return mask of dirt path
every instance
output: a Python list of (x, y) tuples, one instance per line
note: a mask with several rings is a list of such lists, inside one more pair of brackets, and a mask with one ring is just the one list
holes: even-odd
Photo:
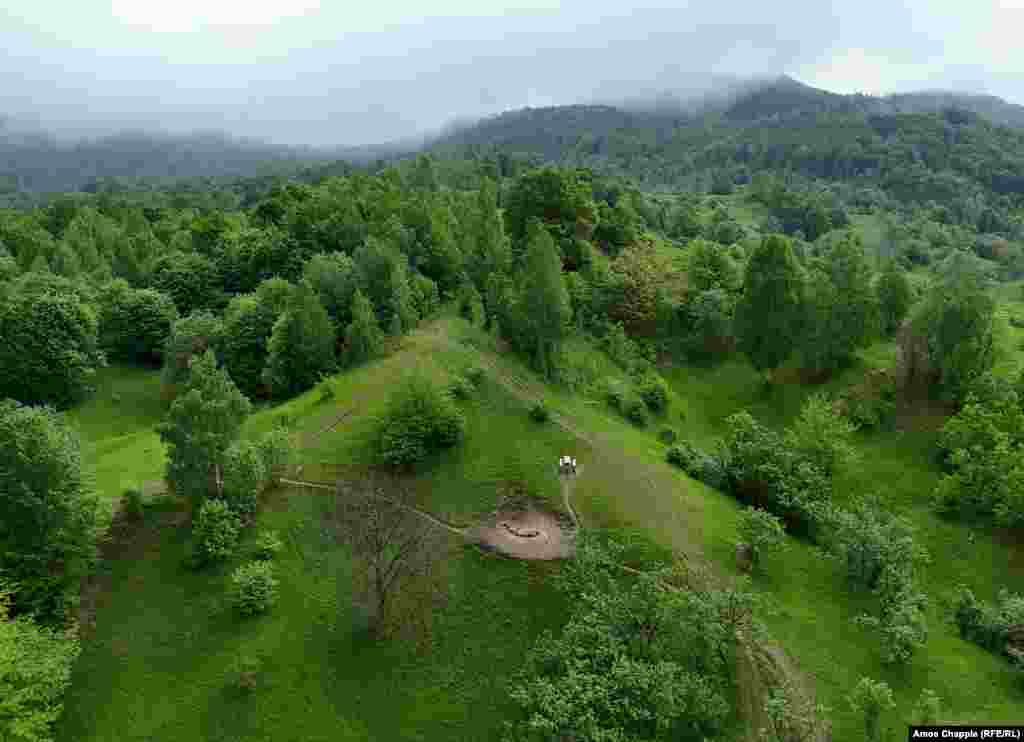
[(331, 431), (356, 412), (358, 408), (352, 407), (335, 417), (325, 426), (314, 432), (306, 433), (303, 438), (302, 447), (312, 447), (319, 444), (319, 440), (322, 436)]
[[(567, 558), (572, 554), (572, 534), (566, 532), (553, 514), (531, 509), (512, 511), (500, 511), (485, 522), (466, 528), (460, 528), (447, 523), (428, 512), (382, 495), (368, 495), (362, 495), (391, 503), (423, 519), (432, 525), (462, 538), (470, 543), (476, 543), (514, 559), (533, 560), (549, 560)], [(337, 485), (328, 483), (294, 479), (281, 478), (282, 484), (331, 492), (337, 492)]]
[[(461, 529), (451, 525), (422, 510), (383, 496), (375, 495), (363, 495), (368, 497), (391, 503), (426, 520), (432, 524), (458, 536), (466, 537), (467, 529)], [(281, 484), (305, 487), (336, 492), (338, 487), (331, 484), (281, 478)]]
[(578, 531), (582, 529), (582, 522), (571, 502), (571, 496), (575, 481), (575, 476), (560, 475), (561, 490), (563, 505), (573, 522), (575, 529)]

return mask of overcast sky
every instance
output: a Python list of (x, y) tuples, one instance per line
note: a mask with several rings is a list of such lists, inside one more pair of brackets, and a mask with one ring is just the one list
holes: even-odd
[(456, 117), (481, 115), (511, 108), (624, 98), (660, 90), (697, 88), (714, 78), (787, 73), (809, 84), (841, 92), (887, 93), (926, 88), (951, 88), (990, 93), (1024, 104), (1024, 0), (904, 0), (809, 0), (756, 3), (745, 0), (654, 0), (633, 8), (606, 0), (361, 0), (106, 0), (3, 0), (0, 9), (0, 113), (33, 116), (47, 125), (74, 125), (95, 132), (128, 126), (175, 131), (213, 129), (285, 143), (323, 145), (378, 143), (435, 128)]

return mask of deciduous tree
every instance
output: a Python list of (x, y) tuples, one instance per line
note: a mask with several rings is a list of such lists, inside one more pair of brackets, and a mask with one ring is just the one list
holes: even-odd
[(242, 423), (251, 410), (251, 404), (233, 382), (225, 370), (219, 367), (213, 353), (209, 351), (192, 361), (189, 375), (177, 397), (171, 405), (166, 420), (158, 426), (159, 435), (168, 448), (167, 478), (178, 495), (190, 498), (197, 502), (209, 495), (220, 491), (224, 455), (230, 445), (237, 439)]
[(19, 612), (31, 612), (48, 619), (59, 617), (71, 592), (77, 590), (79, 579), (93, 563), (100, 521), (97, 500), (83, 479), (80, 440), (62, 418), (50, 408), (24, 406), (10, 400), (0, 401), (0, 545), (0, 571), (17, 584), (14, 608)]

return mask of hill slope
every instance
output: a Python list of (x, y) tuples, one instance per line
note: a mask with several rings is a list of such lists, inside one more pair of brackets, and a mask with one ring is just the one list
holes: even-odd
[(938, 93), (921, 93), (882, 98), (860, 95), (841, 95), (813, 88), (783, 76), (709, 105), (701, 112), (672, 111), (659, 104), (632, 109), (589, 105), (562, 106), (506, 112), (448, 134), (432, 144), (436, 152), (449, 155), (486, 154), (494, 151), (537, 156), (551, 162), (581, 166), (632, 177), (649, 186), (676, 187), (700, 173), (723, 169), (737, 178), (761, 170), (794, 171), (810, 177), (849, 180), (881, 185), (902, 199), (944, 201), (978, 191), (993, 194), (1024, 194), (1024, 129), (998, 125), (1004, 123), (1024, 124), (1024, 108), (991, 97)]
[[(101, 570), (96, 625), (76, 673), (59, 739), (123, 740), (126, 718), (137, 739), (353, 740), (494, 739), (509, 711), (503, 684), (542, 629), (557, 629), (564, 611), (547, 583), (553, 566), (502, 560), (465, 549), (455, 549), (449, 560), (450, 601), (436, 612), (430, 652), (420, 655), (404, 644), (369, 647), (355, 633), (347, 578), (348, 555), (333, 542), (325, 525), (327, 497), (307, 488), (271, 492), (260, 516), (260, 527), (278, 529), (287, 543), (279, 564), (284, 600), (268, 617), (238, 627), (224, 616), (222, 592), (227, 568), (196, 574), (181, 569), (188, 533), (163, 506), (151, 506), (146, 526)], [(739, 507), (734, 500), (684, 476), (664, 463), (664, 448), (650, 431), (634, 428), (590, 400), (547, 386), (481, 332), (451, 318), (431, 322), (400, 341), (393, 354), (335, 378), (335, 402), (323, 402), (317, 390), (249, 418), (245, 435), (260, 434), (286, 413), (301, 444), (301, 478), (328, 482), (365, 473), (364, 442), (395, 381), (412, 366), (442, 380), (472, 365), (487, 369), (476, 397), (463, 404), (468, 424), (466, 442), (404, 478), (419, 507), (450, 523), (465, 524), (493, 509), (512, 485), (558, 508), (562, 500), (552, 468), (556, 456), (569, 450), (582, 465), (572, 502), (586, 525), (642, 534), (729, 579), (737, 575), (733, 553)], [(898, 708), (883, 721), (890, 735), (908, 723), (922, 687), (934, 688), (946, 703), (945, 721), (1015, 720), (1020, 704), (1012, 670), (1006, 662), (962, 640), (946, 622), (941, 601), (953, 578), (983, 580), (994, 590), (1016, 552), (997, 545), (954, 556), (937, 551), (929, 588), (937, 598), (928, 618), (933, 638), (905, 672), (884, 668), (872, 632), (852, 624), (852, 617), (870, 608), (870, 597), (847, 590), (842, 567), (805, 542), (790, 539), (787, 551), (775, 558), (755, 585), (774, 609), (765, 614), (772, 635), (783, 643), (797, 672), (833, 710), (835, 738), (852, 736), (862, 728), (843, 700), (861, 675), (886, 678), (895, 689)], [(737, 362), (705, 373), (681, 369), (672, 379), (674, 417), (684, 408), (684, 434), (714, 433), (719, 416), (752, 399), (752, 368)], [(899, 495), (924, 492), (930, 468), (915, 459), (917, 439), (899, 443), (893, 438), (864, 442), (869, 461), (882, 461), (885, 477)], [(240, 655), (262, 661), (260, 685), (248, 701), (230, 692), (231, 667)], [(537, 425), (528, 418), (529, 400), (546, 398), (559, 425)], [(615, 372), (609, 360), (580, 345), (600, 374)], [(967, 526), (952, 524), (932, 530), (962, 537)], [(759, 398), (759, 417), (779, 400)], [(747, 721), (758, 707), (754, 697), (745, 706)]]

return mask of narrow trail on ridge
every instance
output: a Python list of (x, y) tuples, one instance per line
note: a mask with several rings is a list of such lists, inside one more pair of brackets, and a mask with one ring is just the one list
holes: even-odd
[[(385, 496), (364, 494), (360, 496), (387, 502), (416, 515), (436, 526), (456, 535), (465, 537), (467, 529), (461, 529), (444, 522), (427, 512)], [(280, 483), (290, 485), (337, 492), (337, 486), (325, 483), (281, 478)]]

